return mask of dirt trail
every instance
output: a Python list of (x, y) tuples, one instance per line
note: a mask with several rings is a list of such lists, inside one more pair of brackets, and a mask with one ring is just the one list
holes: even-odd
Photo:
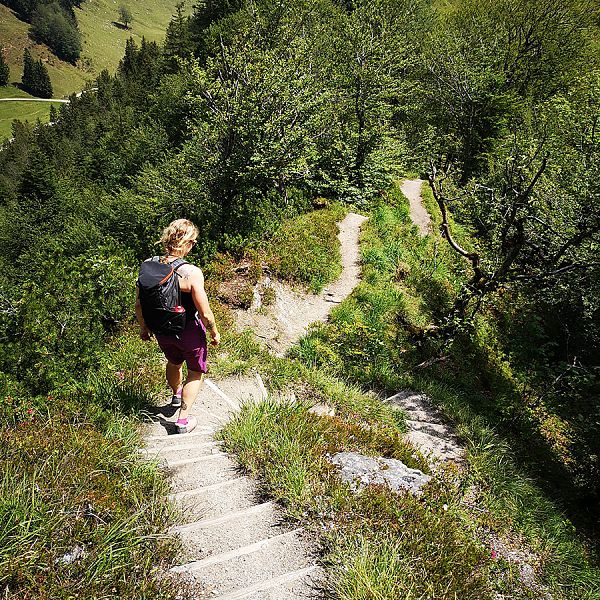
[(402, 193), (408, 198), (410, 207), (410, 215), (411, 219), (419, 229), (421, 236), (427, 236), (432, 230), (431, 219), (422, 202), (421, 191), (424, 181), (419, 179), (414, 180), (406, 180), (402, 183), (401, 188)]
[(350, 212), (339, 224), (338, 240), (340, 240), (343, 271), (337, 280), (318, 295), (310, 294), (294, 289), (288, 285), (277, 282), (270, 284), (275, 292), (275, 302), (266, 311), (259, 307), (252, 309), (235, 311), (237, 329), (241, 330), (249, 328), (253, 330), (258, 338), (264, 342), (271, 352), (281, 356), (299, 339), (306, 333), (311, 323), (325, 320), (334, 305), (339, 303), (350, 294), (359, 281), (360, 273), (358, 240), (360, 228), (366, 217)]
[[(317, 565), (314, 546), (301, 529), (290, 527), (283, 519), (280, 509), (271, 502), (265, 502), (255, 480), (241, 474), (234, 459), (223, 452), (213, 436), (237, 411), (242, 401), (257, 401), (266, 397), (268, 393), (258, 373), (251, 376), (226, 378), (217, 382), (207, 379), (193, 409), (201, 426), (191, 433), (183, 436), (173, 435), (176, 410), (167, 405), (158, 409), (157, 422), (146, 427), (144, 452), (149, 457), (160, 461), (170, 470), (173, 501), (179, 506), (184, 520), (171, 530), (180, 536), (184, 549), (177, 566), (171, 570), (178, 586), (189, 589), (193, 598), (223, 600), (292, 600), (316, 597), (322, 572)], [(305, 333), (310, 322), (326, 319), (332, 307), (348, 296), (360, 280), (358, 240), (360, 227), (366, 218), (356, 214), (350, 214), (339, 224), (343, 271), (339, 279), (320, 295), (302, 294), (285, 285), (275, 284), (276, 300), (268, 312), (241, 312), (237, 314), (239, 328), (252, 327), (272, 351), (282, 354)]]

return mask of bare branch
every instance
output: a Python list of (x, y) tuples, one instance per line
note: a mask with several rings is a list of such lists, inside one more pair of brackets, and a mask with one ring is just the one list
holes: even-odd
[(436, 180), (437, 170), (433, 162), (430, 162), (431, 172), (428, 177), (429, 183), (436, 201), (440, 209), (442, 216), (442, 234), (456, 252), (471, 262), (474, 272), (474, 278), (477, 280), (484, 278), (480, 268), (480, 258), (478, 254), (469, 252), (460, 246), (454, 239), (451, 233), (449, 225), (446, 203), (446, 199), (440, 186), (436, 185)]

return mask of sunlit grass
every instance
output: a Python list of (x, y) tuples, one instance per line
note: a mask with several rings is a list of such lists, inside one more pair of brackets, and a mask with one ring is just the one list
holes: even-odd
[(154, 575), (154, 566), (171, 557), (170, 542), (160, 534), (169, 518), (169, 508), (165, 500), (167, 485), (155, 464), (142, 462), (137, 452), (140, 442), (134, 423), (114, 414), (104, 435), (89, 422), (72, 423), (66, 416), (43, 419), (33, 412), (28, 420), (20, 422), (16, 428), (4, 430), (0, 435), (0, 585), (11, 593), (6, 597), (49, 598), (65, 597), (66, 592), (81, 598), (118, 597), (166, 597), (166, 590)]
[(26, 121), (34, 125), (38, 120), (44, 123), (48, 123), (50, 116), (50, 107), (53, 106), (58, 110), (61, 105), (60, 103), (40, 102), (25, 102), (16, 101), (12, 102), (0, 102), (0, 141), (12, 137), (12, 124), (14, 120)]

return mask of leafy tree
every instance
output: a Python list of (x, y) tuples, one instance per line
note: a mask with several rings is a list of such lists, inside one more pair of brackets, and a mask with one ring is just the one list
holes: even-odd
[(419, 109), (430, 115), (439, 135), (430, 140), (442, 153), (457, 160), (461, 170), (463, 184), (485, 166), (485, 153), (492, 150), (494, 141), (506, 133), (507, 125), (512, 118), (527, 112), (529, 103), (541, 100), (568, 86), (572, 78), (578, 76), (590, 52), (588, 31), (593, 13), (591, 3), (586, 0), (544, 0), (537, 2), (522, 2), (518, 0), (463, 0), (435, 22), (426, 39), (424, 71), (420, 75), (424, 97)]
[[(539, 126), (535, 122), (531, 131), (524, 122), (498, 147), (494, 156), (489, 158), (488, 173), (465, 188), (452, 190), (452, 182), (448, 178), (448, 167), (440, 178), (434, 165), (430, 178), (430, 183), (443, 217), (442, 231), (452, 248), (471, 264), (472, 276), (455, 305), (455, 315), (462, 320), (468, 317), (469, 305), (476, 312), (485, 296), (505, 285), (518, 286), (543, 297), (551, 296), (555, 288), (568, 289), (577, 280), (577, 293), (581, 295), (600, 272), (596, 249), (600, 243), (600, 189), (597, 183), (600, 161), (600, 146), (594, 132), (600, 107), (600, 96), (597, 89), (581, 102), (563, 101), (545, 108), (543, 137), (535, 137)], [(450, 205), (461, 220), (471, 225), (478, 234), (478, 250), (464, 249), (453, 237), (448, 216)], [(588, 285), (581, 288), (580, 283), (589, 279)]]
[(80, 55), (82, 47), (80, 34), (74, 17), (69, 15), (57, 2), (49, 4), (41, 4), (34, 12), (32, 16), (32, 31), (38, 39), (48, 44), (56, 53), (59, 57), (72, 63), (76, 62)]
[(127, 28), (129, 28), (129, 24), (132, 22), (133, 18), (131, 11), (127, 5), (121, 4), (119, 7), (118, 12), (119, 16), (118, 17), (121, 23)]
[(4, 86), (8, 85), (10, 78), (10, 70), (8, 65), (5, 60), (3, 52), (3, 48), (0, 44), (0, 86)]

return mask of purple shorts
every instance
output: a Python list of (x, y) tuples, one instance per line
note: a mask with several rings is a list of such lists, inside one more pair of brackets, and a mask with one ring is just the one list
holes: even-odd
[(159, 345), (169, 362), (179, 365), (185, 361), (189, 370), (205, 373), (207, 372), (207, 340), (204, 326), (197, 316), (196, 318), (188, 322), (184, 330), (178, 337), (174, 336), (155, 335)]

